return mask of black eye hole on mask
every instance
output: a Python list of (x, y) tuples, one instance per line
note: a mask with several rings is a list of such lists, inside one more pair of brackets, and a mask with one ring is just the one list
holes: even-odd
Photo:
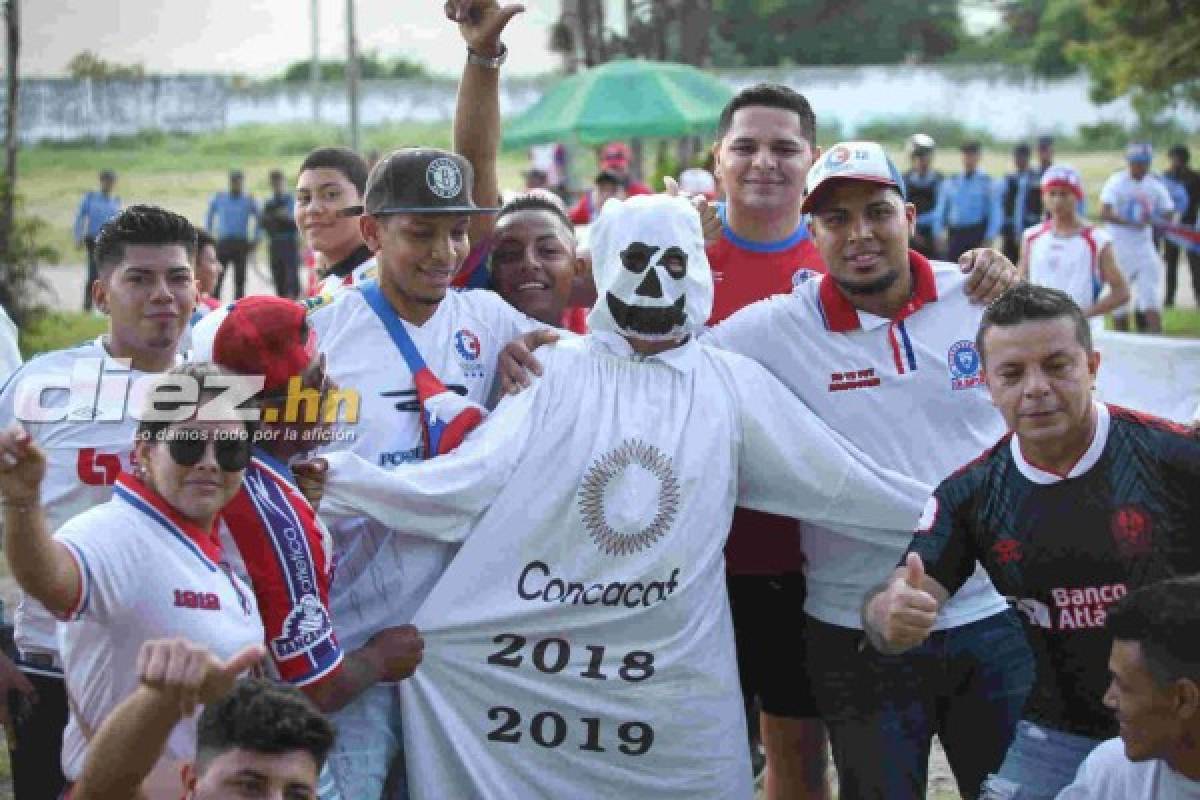
[(632, 242), (621, 254), (622, 262), (625, 268), (636, 274), (644, 272), (649, 265), (654, 254), (658, 252), (659, 248), (639, 242)]
[(667, 248), (659, 262), (659, 265), (666, 269), (669, 275), (676, 280), (682, 279), (686, 275), (687, 259), (687, 254), (679, 247), (672, 246)]

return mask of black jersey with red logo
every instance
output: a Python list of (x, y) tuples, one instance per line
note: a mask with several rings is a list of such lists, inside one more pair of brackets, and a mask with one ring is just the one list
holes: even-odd
[(1117, 735), (1116, 723), (1101, 701), (1109, 680), (1107, 667), (1111, 638), (1103, 628), (1108, 606), (1133, 589), (1168, 577), (1200, 573), (1200, 436), (1182, 426), (1113, 406), (1097, 405), (1097, 429), (1089, 450), (1066, 475), (1056, 475), (1027, 462), (1012, 434), (946, 480), (936, 490), (909, 549), (922, 557), (927, 573), (953, 594), (982, 562), (997, 588), (1023, 612), (1037, 662), (1037, 677), (1025, 714), (1027, 719), (1061, 730), (1102, 739)]

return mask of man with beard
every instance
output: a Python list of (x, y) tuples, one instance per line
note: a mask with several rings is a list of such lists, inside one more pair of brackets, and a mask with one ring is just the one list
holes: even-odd
[[(881, 465), (933, 484), (996, 440), (1005, 427), (983, 391), (972, 337), (984, 308), (970, 304), (958, 266), (928, 260), (908, 247), (917, 211), (905, 201), (903, 180), (878, 143), (847, 141), (822, 154), (808, 174), (803, 210), (811, 214), (813, 239), (829, 271), (803, 276), (794, 292), (754, 304), (717, 326), (706, 341), (757, 360), (840, 434)], [(930, 742), (938, 732), (964, 796), (975, 797), (985, 776), (997, 767), (1010, 741), (1032, 676), (1032, 661), (1018, 622), (982, 572), (969, 580), (942, 616), (927, 648), (896, 658), (862, 650), (861, 599), (892, 569), (912, 534), (899, 526), (870, 529), (807, 520), (801, 524), (808, 586), (804, 622), (808, 677), (822, 718), (828, 727), (841, 791), (847, 797), (924, 798)]]

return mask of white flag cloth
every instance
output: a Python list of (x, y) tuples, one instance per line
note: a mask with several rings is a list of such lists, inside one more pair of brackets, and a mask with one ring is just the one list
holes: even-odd
[(879, 468), (840, 439), (764, 369), (742, 357), (692, 343), (651, 358), (637, 358), (619, 336), (595, 334), (538, 351), (546, 373), (528, 391), (506, 399), (454, 454), (385, 471), (349, 453), (332, 453), (322, 513), (367, 514), (393, 528), (465, 543), (414, 619), (425, 640), (425, 660), (402, 688), (409, 789), (414, 798), (751, 798), (753, 786), (724, 580), (723, 547), (735, 504), (808, 519), (898, 529), (914, 527), (930, 487)]

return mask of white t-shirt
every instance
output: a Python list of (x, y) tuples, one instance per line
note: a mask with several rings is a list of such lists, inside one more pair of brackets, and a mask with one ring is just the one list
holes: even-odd
[(762, 368), (739, 356), (691, 343), (653, 357), (637, 357), (620, 336), (597, 333), (539, 350), (545, 373), (529, 390), (503, 400), (484, 424), (450, 455), (386, 472), (346, 453), (332, 455), (323, 509), (347, 508), (464, 545), (413, 620), (426, 641), (424, 662), (401, 686), (409, 792), (416, 798), (612, 797), (749, 799), (752, 781), (725, 584), (723, 550), (735, 504), (771, 513), (873, 525), (895, 520), (908, 529), (918, 517), (926, 485), (879, 469), (847, 445)]
[(1074, 782), (1059, 794), (1057, 800), (1200, 800), (1200, 781), (1190, 779), (1173, 770), (1161, 758), (1132, 763), (1126, 756), (1122, 739), (1116, 738), (1102, 743), (1087, 757), (1080, 767)]
[[(143, 391), (151, 374), (133, 371), (109, 357), (100, 338), (75, 347), (49, 352), (32, 359), (16, 372), (0, 393), (0, 428), (19, 420), (47, 456), (47, 470), (40, 493), (48, 530), (55, 531), (70, 518), (109, 499), (118, 473), (129, 468), (137, 422), (130, 410), (140, 407), (139, 386)], [(18, 648), (27, 653), (57, 654), (54, 617), (35, 600), (22, 595), (15, 616), (15, 637)]]
[[(356, 390), (362, 399), (357, 424), (342, 424), (332, 450), (349, 450), (386, 469), (424, 458), (418, 401), (412, 375), (381, 321), (357, 289), (350, 289), (310, 316), (321, 350), (326, 354), (328, 375), (343, 389)], [(331, 528), (335, 544), (335, 575), (331, 592), (331, 614), (339, 640), (348, 653), (358, 648), (380, 629), (408, 622), (447, 564), (455, 548), (446, 544), (406, 535), (402, 530), (361, 518), (338, 520)], [(427, 323), (419, 327), (403, 323), (430, 370), (449, 388), (482, 405), (491, 395), (497, 357), (502, 347), (524, 332), (546, 326), (522, 315), (489, 290), (449, 291)]]
[[(58, 629), (67, 688), (83, 720), (72, 713), (64, 737), (63, 770), (69, 780), (77, 779), (85, 761), (87, 741), (111, 710), (138, 686), (136, 665), (140, 646), (147, 640), (181, 637), (210, 649), (219, 659), (228, 659), (247, 646), (263, 642), (264, 635), (253, 593), (226, 565), (215, 533), (202, 531), (185, 520), (163, 500), (129, 476), (121, 476), (110, 500), (71, 519), (54, 535), (76, 559), (83, 579), (79, 600)], [(162, 760), (193, 760), (195, 752), (196, 716), (181, 721), (169, 736)]]
[[(913, 252), (910, 256), (915, 280), (914, 307), (896, 322), (855, 310), (830, 277), (811, 274), (788, 295), (777, 295), (746, 307), (711, 330), (703, 341), (755, 359), (786, 385), (828, 425), (881, 465), (934, 486), (1001, 438), (1006, 428), (982, 384), (980, 360), (973, 341), (984, 308), (970, 303), (963, 290), (964, 278), (955, 264), (928, 261)], [(891, 575), (914, 533), (906, 525), (869, 529), (804, 521), (801, 525), (808, 583), (805, 611), (825, 623), (861, 629), (861, 606), (865, 593)], [(957, 627), (1005, 610), (1006, 605), (981, 567), (943, 607), (936, 627)]]
[(1060, 235), (1055, 232), (1051, 220), (1027, 229), (1024, 233), (1024, 246), (1028, 255), (1029, 279), (1031, 283), (1061, 290), (1070, 295), (1079, 307), (1085, 310), (1094, 304), (1102, 292), (1104, 281), (1099, 268), (1100, 257), (1105, 248), (1111, 246), (1111, 237), (1105, 228), (1088, 225), (1071, 235)]
[[(1140, 180), (1135, 180), (1126, 169), (1113, 174), (1106, 181), (1100, 193), (1100, 202), (1104, 205), (1110, 205), (1116, 214), (1127, 220), (1148, 222), (1154, 217), (1172, 213), (1174, 205), (1167, 188), (1157, 176), (1149, 173)], [(1153, 229), (1148, 225), (1139, 229), (1124, 225), (1107, 224), (1107, 228), (1114, 244), (1119, 264), (1125, 271), (1129, 269), (1123, 262), (1127, 259), (1144, 260), (1149, 252), (1157, 258), (1153, 242)]]

